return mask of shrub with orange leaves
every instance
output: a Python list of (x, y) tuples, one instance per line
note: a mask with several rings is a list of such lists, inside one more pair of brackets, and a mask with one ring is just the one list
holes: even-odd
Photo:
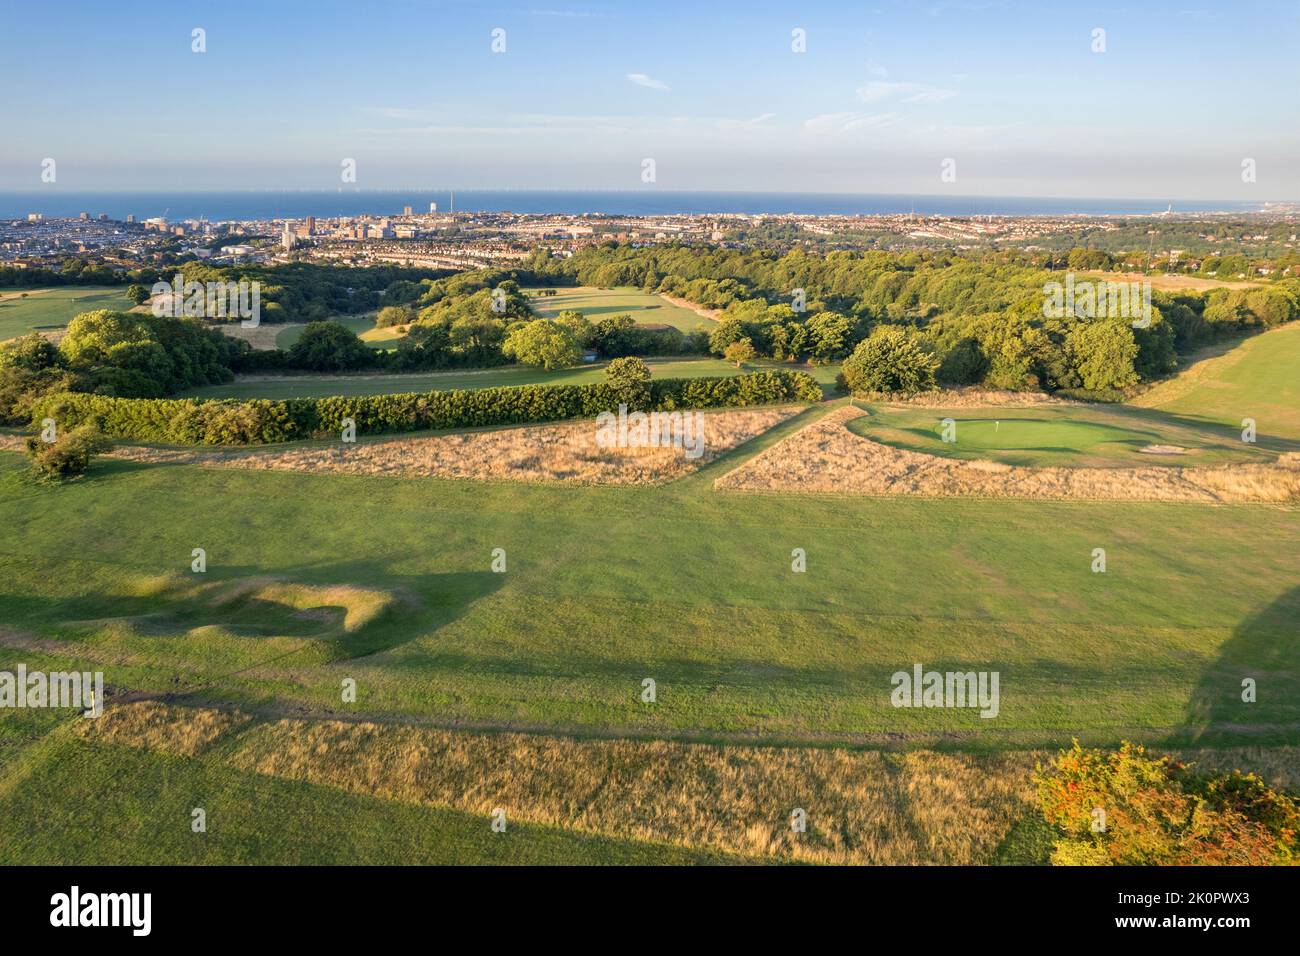
[(1300, 862), (1300, 801), (1272, 789), (1254, 774), (1201, 774), (1172, 757), (1149, 755), (1143, 747), (1126, 742), (1116, 751), (1085, 749), (1075, 740), (1071, 749), (1062, 751), (1048, 767), (1039, 766), (1036, 775), (1040, 806), (1047, 821), (1063, 832), (1052, 854), (1053, 865), (1286, 865)]

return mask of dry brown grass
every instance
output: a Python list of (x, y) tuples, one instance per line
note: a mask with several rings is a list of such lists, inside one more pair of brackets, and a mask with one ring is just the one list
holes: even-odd
[[(1014, 822), (1031, 810), (1033, 755), (889, 754), (832, 749), (781, 748), (628, 741), (582, 741), (516, 733), (484, 734), (384, 725), (286, 720), (256, 728), (244, 737), (232, 759), (242, 769), (410, 802), (452, 807), (483, 815), (504, 808), (507, 818), (617, 836), (710, 847), (750, 855), (833, 863), (977, 863), (989, 858)], [(794, 808), (807, 810), (807, 833), (793, 834), (790, 823)]]
[(1076, 405), (1081, 403), (1040, 392), (1018, 392), (984, 389), (973, 386), (962, 386), (905, 396), (895, 393), (861, 396), (870, 400), (881, 400), (894, 404), (922, 407), (957, 408), (993, 406), (1000, 407), (1031, 407)]
[(213, 709), (169, 706), (155, 701), (141, 701), (109, 708), (97, 719), (78, 720), (73, 725), (75, 732), (84, 738), (93, 741), (157, 751), (180, 756), (196, 756), (223, 735), (247, 723), (251, 717), (237, 711), (231, 712)]
[(1237, 289), (1258, 287), (1264, 283), (1260, 280), (1248, 280), (1209, 278), (1180, 274), (1159, 273), (1150, 275), (1134, 272), (1123, 273), (1086, 271), (1079, 275), (1094, 280), (1131, 283), (1148, 281), (1154, 290), (1177, 291), (1205, 291), (1217, 288)]
[(1271, 786), (1295, 793), (1300, 793), (1300, 746), (1284, 747), (1241, 747), (1218, 750), (1183, 750), (1171, 751), (1175, 756), (1192, 764), (1197, 771), (1224, 773), (1236, 769), (1255, 773)]
[(411, 438), (398, 438), (361, 443), (224, 451), (202, 451), (121, 447), (112, 454), (137, 460), (156, 462), (175, 462), (266, 470), (284, 470), (412, 477), (512, 480), (593, 484), (655, 484), (684, 476), (740, 444), (764, 432), (799, 411), (790, 407), (706, 412), (704, 453), (690, 460), (681, 448), (598, 448), (595, 420)]
[(720, 321), (724, 310), (718, 309), (710, 309), (692, 302), (686, 299), (673, 296), (662, 293), (655, 293), (661, 298), (673, 305), (692, 311), (701, 316), (714, 321)]
[[(825, 748), (771, 748), (658, 741), (580, 740), (521, 733), (480, 733), (383, 724), (287, 719), (250, 728), (220, 758), (242, 770), (410, 803), (448, 807), (482, 815), (504, 808), (508, 819), (632, 839), (645, 839), (787, 861), (893, 865), (986, 863), (992, 859), (1013, 825), (1036, 812), (1033, 770), (1050, 762), (1056, 752), (1041, 750), (995, 754), (913, 751), (896, 753)], [(74, 720), (72, 731), (89, 740), (194, 757), (249, 721), (247, 714), (145, 701), (111, 708), (98, 720)], [(1300, 747), (1172, 751), (1204, 771), (1252, 770), (1272, 785), (1294, 791), (1300, 784)], [(807, 832), (796, 835), (789, 824), (795, 807), (807, 811)]]
[(845, 423), (864, 413), (851, 406), (834, 411), (716, 480), (716, 488), (758, 491), (784, 491), (864, 495), (958, 496), (1179, 501), (1214, 503), (1239, 502), (1286, 502), (1300, 499), (1300, 454), (1283, 454), (1276, 464), (1251, 464), (1206, 468), (1031, 468), (984, 461), (966, 461), (939, 457), (879, 444), (849, 431)]

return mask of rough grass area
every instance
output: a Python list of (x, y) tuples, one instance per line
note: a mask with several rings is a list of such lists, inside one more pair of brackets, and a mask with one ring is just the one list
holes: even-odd
[(685, 476), (797, 413), (793, 408), (748, 409), (704, 412), (703, 447), (698, 457), (690, 458), (682, 447), (598, 447), (595, 421), (379, 440), (356, 443), (312, 443), (268, 450), (201, 452), (121, 446), (112, 454), (136, 461), (202, 464), (208, 466), (392, 476), (562, 482), (589, 484), (654, 484)]
[[(283, 719), (251, 724), (244, 714), (142, 702), (108, 710), (102, 718), (29, 728), (26, 752), (0, 779), (0, 863), (366, 863), (713, 863), (1042, 864), (1056, 835), (1035, 807), (1032, 771), (1055, 754), (1042, 750), (987, 754), (752, 747), (623, 740), (580, 740), (515, 733), (483, 733), (383, 724)], [(1259, 773), (1270, 785), (1293, 789), (1300, 776), (1300, 749), (1254, 748), (1173, 751), (1201, 770), (1240, 768)], [(197, 835), (189, 826), (195, 807), (205, 810), (208, 832)], [(491, 832), (492, 813), (505, 812), (506, 832)], [(795, 810), (805, 811), (805, 832), (790, 827)]]
[[(1145, 468), (1032, 468), (985, 460), (958, 460), (891, 447), (857, 434), (850, 425), (868, 413), (846, 405), (716, 480), (719, 489), (872, 495), (967, 496), (1005, 498), (1278, 503), (1300, 500), (1300, 452), (1284, 453), (1276, 463), (1192, 468), (1153, 465)], [(1035, 429), (1027, 429), (1020, 418), (1020, 434), (1031, 432), (1037, 442), (1071, 441), (1094, 445), (1121, 440), (1130, 443), (1141, 438), (1105, 425), (1073, 425), (1068, 421), (1041, 421)], [(995, 436), (983, 422), (973, 428), (969, 422), (965, 430), (973, 433), (973, 444), (992, 445)], [(1035, 449), (1019, 448), (1034, 457)], [(927, 429), (917, 429), (927, 439)]]
[(538, 314), (545, 317), (556, 317), (561, 311), (572, 310), (580, 312), (594, 323), (602, 318), (619, 314), (629, 314), (640, 325), (674, 327), (684, 332), (699, 330), (712, 331), (717, 323), (700, 311), (670, 302), (664, 297), (628, 287), (605, 289), (590, 287), (555, 287), (555, 296), (540, 296), (537, 289), (524, 290), (531, 295), (531, 305)]
[[(510, 733), (480, 734), (383, 725), (288, 720), (260, 727), (243, 738), (232, 762), (248, 771), (388, 797), (406, 803), (426, 803), (486, 815), (502, 807), (509, 817), (579, 831), (797, 861), (890, 864), (940, 863), (969, 864), (987, 860), (1016, 820), (1030, 812), (1032, 756), (917, 753), (899, 755), (838, 750), (766, 748), (627, 741), (584, 741)], [(797, 807), (807, 813), (807, 832), (794, 833), (790, 818)]]
[(62, 328), (79, 313), (102, 309), (129, 312), (135, 305), (125, 297), (125, 287), (66, 286), (45, 289), (0, 289), (0, 342), (20, 336), (33, 330), (50, 331)]
[(155, 701), (141, 701), (108, 708), (99, 718), (74, 721), (72, 725), (76, 734), (94, 742), (124, 745), (179, 756), (196, 756), (225, 734), (247, 723), (250, 718), (244, 713), (207, 708), (175, 707)]

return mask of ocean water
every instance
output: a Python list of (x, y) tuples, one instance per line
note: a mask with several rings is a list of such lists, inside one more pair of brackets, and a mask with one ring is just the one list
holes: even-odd
[(1175, 212), (1247, 212), (1259, 209), (1259, 204), (1225, 201), (1036, 198), (860, 194), (685, 191), (663, 191), (650, 187), (637, 191), (482, 190), (422, 190), (266, 191), (165, 193), (73, 193), (50, 189), (22, 192), (0, 192), (0, 219), (14, 219), (38, 212), (47, 217), (77, 217), (81, 212), (121, 219), (132, 213), (139, 220), (162, 215), (170, 220), (203, 219), (214, 221), (359, 215), (398, 215), (407, 204), (416, 212), (428, 212), (429, 202), (437, 202), (439, 211), (461, 211), (575, 214), (649, 215), (732, 213), (757, 214), (883, 215), (913, 212), (924, 215), (1140, 215), (1164, 212), (1171, 204)]

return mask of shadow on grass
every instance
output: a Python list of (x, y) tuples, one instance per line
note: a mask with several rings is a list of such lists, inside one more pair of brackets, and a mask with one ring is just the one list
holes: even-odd
[[(242, 670), (299, 654), (305, 662), (328, 663), (384, 652), (433, 632), (462, 616), (475, 602), (500, 588), (502, 576), (489, 572), (450, 572), (428, 575), (396, 575), (372, 562), (323, 563), (276, 569), (248, 566), (226, 567), (189, 578), (178, 574), (174, 583), (150, 594), (45, 595), (28, 593), (0, 593), (0, 618), (38, 638), (57, 637), (67, 641), (70, 654), (107, 628), (124, 628), (143, 637), (181, 640), (198, 662), (210, 657), (211, 642), (228, 642), (230, 636), (248, 640), (292, 638), (307, 642), (286, 653), (283, 642), (269, 658), (241, 649)], [(324, 589), (357, 588), (353, 602), (347, 594), (313, 604), (311, 592), (305, 592), (305, 600), (293, 603), (240, 588), (253, 584)], [(376, 614), (349, 631), (343, 624), (353, 610), (364, 614), (368, 602), (386, 598)], [(193, 585), (216, 586), (195, 595)]]
[[(1241, 623), (1220, 650), (1219, 657), (1205, 670), (1188, 703), (1183, 725), (1172, 735), (1171, 745), (1243, 744), (1243, 737), (1256, 744), (1300, 744), (1300, 585), (1286, 592), (1268, 606)], [(1246, 701), (1248, 681), (1254, 681), (1255, 701)]]

